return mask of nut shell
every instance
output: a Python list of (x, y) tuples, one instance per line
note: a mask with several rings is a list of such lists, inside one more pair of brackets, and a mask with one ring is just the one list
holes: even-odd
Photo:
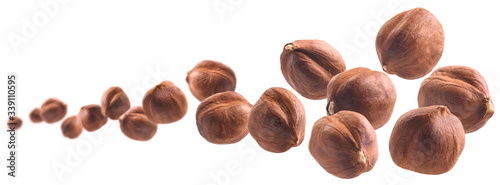
[(78, 119), (80, 120), (82, 125), (84, 129), (90, 132), (96, 131), (107, 123), (108, 118), (103, 114), (100, 106), (96, 104), (92, 104), (81, 107), (81, 108), (78, 114)]
[(187, 73), (186, 81), (192, 94), (200, 101), (201, 101), (210, 96), (217, 93), (227, 91), (234, 91), (236, 87), (236, 76), (233, 70), (228, 66), (220, 62), (209, 60), (204, 60), (197, 64), (192, 70)]
[(83, 127), (80, 121), (76, 115), (68, 117), (62, 122), (61, 127), (61, 128), (63, 136), (72, 139), (74, 139), (80, 136), (83, 130)]
[(418, 96), (418, 101), (419, 107), (423, 107), (433, 105), (446, 105), (452, 113), (459, 118), (464, 128), (466, 133), (471, 133), (483, 127), (486, 123), (494, 114), (494, 108), (493, 101), (491, 97), (485, 80), (480, 73), (470, 67), (460, 66), (445, 66), (447, 67), (442, 67), (433, 72), (430, 77), (424, 80), (421, 85)]
[(119, 120), (120, 124), (120, 128), (124, 135), (130, 138), (131, 139), (141, 141), (145, 141), (149, 140), (156, 134), (158, 125), (155, 123), (149, 120), (146, 115), (138, 113), (125, 113)]
[(465, 135), (463, 127), (459, 119), (455, 116), (444, 106), (434, 106), (424, 107), (412, 110), (404, 114), (399, 118), (394, 127), (390, 139), (389, 148), (392, 159), (395, 164), (405, 169), (425, 174), (441, 174), (446, 172), (453, 168), (463, 150), (465, 143)]
[(101, 106), (104, 114), (108, 117), (113, 120), (115, 120), (119, 119), (121, 115), (125, 113), (130, 107), (130, 102), (128, 97), (122, 88), (114, 86), (115, 87), (111, 87), (104, 92), (101, 98)]
[(267, 89), (252, 108), (248, 122), (248, 128), (251, 135), (263, 149), (271, 152), (280, 153), (288, 150), (301, 144), (304, 138), (305, 126), (306, 122), (305, 117), (305, 111), (301, 102), (293, 93), (286, 89), (277, 87)]
[(243, 97), (243, 96), (235, 92), (229, 91), (215, 94), (202, 101), (198, 107), (196, 113), (196, 122), (199, 132), (203, 138), (212, 143), (217, 144), (230, 144), (235, 143), (243, 139), (248, 133), (248, 119), (253, 106)]
[(430, 12), (423, 8), (416, 8), (400, 13), (392, 18), (382, 25), (376, 38), (376, 49), (378, 57), (384, 71), (390, 74), (395, 74), (401, 78), (410, 79), (416, 79), (424, 76), (433, 70), (440, 59), (444, 48), (444, 32), (442, 26), (437, 18)]
[(143, 107), (145, 114), (148, 118), (150, 120), (156, 123), (170, 123), (175, 122), (183, 118), (187, 111), (188, 105), (186, 97), (182, 90), (169, 81), (164, 81), (147, 91), (143, 98)]
[(36, 108), (32, 110), (29, 115), (30, 120), (34, 123), (39, 123), (43, 121), (43, 120), (40, 114), (40, 108)]
[(351, 110), (362, 114), (367, 118), (375, 129), (380, 128), (388, 122), (392, 114), (397, 97), (394, 85), (389, 77), (384, 73), (371, 70), (367, 68), (360, 67), (354, 68), (341, 73), (332, 78), (328, 85), (327, 97), (327, 115), (332, 115), (343, 110)]
[(67, 105), (63, 102), (55, 98), (49, 98), (49, 99), (45, 101), (42, 105), (40, 109), (40, 115), (45, 122), (50, 123), (54, 123), (59, 121), (63, 119), (65, 116), (67, 112)]
[(362, 115), (356, 112), (350, 111), (341, 111), (331, 116), (326, 116), (320, 119), (314, 124), (309, 145), (309, 150), (311, 154), (315, 159), (326, 171), (335, 176), (342, 178), (353, 178), (371, 170), (374, 166), (378, 158), (378, 145), (375, 131), (368, 120)]
[(345, 64), (339, 52), (327, 43), (320, 40), (297, 40), (293, 42), (286, 44), (280, 57), (282, 74), (290, 86), (298, 92), (302, 96), (309, 99), (317, 100), (326, 98), (326, 91), (327, 85), (330, 79), (337, 74), (346, 70)]

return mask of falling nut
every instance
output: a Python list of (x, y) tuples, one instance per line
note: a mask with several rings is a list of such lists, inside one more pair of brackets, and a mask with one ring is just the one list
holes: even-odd
[(12, 116), (13, 120), (9, 119), (7, 121), (7, 129), (10, 130), (19, 130), (23, 125), (23, 120), (18, 116)]
[(141, 141), (145, 141), (149, 140), (156, 134), (157, 130), (157, 124), (149, 120), (146, 115), (139, 113), (125, 113), (125, 114), (121, 116), (119, 120), (120, 124), (120, 128), (124, 135), (130, 138), (131, 139)]
[(62, 122), (61, 127), (61, 128), (63, 136), (72, 139), (74, 139), (80, 136), (83, 130), (82, 125), (80, 121), (76, 115), (68, 117)]
[(111, 87), (104, 92), (101, 98), (101, 106), (104, 114), (108, 117), (113, 120), (115, 120), (119, 119), (121, 115), (125, 113), (130, 107), (130, 102), (128, 97), (125, 93), (122, 88), (114, 86), (115, 87)]
[(78, 114), (78, 118), (80, 121), (84, 129), (90, 132), (96, 131), (107, 123), (108, 118), (103, 114), (100, 106), (96, 104), (91, 104), (81, 107), (81, 108)]
[(63, 119), (65, 116), (67, 112), (67, 105), (63, 102), (55, 98), (49, 98), (49, 99), (45, 101), (42, 105), (40, 109), (40, 115), (45, 122), (50, 123), (54, 123), (59, 121)]
[(179, 88), (169, 81), (164, 81), (147, 91), (143, 98), (143, 102), (142, 102), (145, 114), (150, 120), (156, 123), (170, 123), (175, 122), (183, 118), (187, 111), (188, 105), (186, 97), (180, 88)]
[(201, 101), (210, 96), (217, 93), (227, 91), (234, 91), (236, 87), (236, 76), (233, 70), (228, 66), (220, 62), (209, 60), (204, 60), (199, 63), (190, 71), (187, 74), (186, 80), (189, 86), (191, 93), (200, 101)]
[(43, 120), (40, 114), (40, 108), (36, 108), (32, 110), (29, 115), (30, 120), (34, 123), (39, 123), (43, 121)]

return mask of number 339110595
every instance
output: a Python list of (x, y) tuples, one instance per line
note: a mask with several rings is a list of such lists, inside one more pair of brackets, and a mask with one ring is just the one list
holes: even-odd
[(8, 116), (10, 120), (14, 120), (15, 112), (16, 108), (15, 104), (16, 96), (16, 76), (14, 75), (9, 75), (8, 78)]

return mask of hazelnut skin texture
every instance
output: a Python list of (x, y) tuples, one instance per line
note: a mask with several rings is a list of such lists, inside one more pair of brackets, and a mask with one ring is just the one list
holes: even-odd
[(63, 122), (62, 121), (61, 128), (63, 136), (72, 139), (74, 139), (80, 136), (83, 130), (83, 127), (80, 121), (76, 115), (72, 115), (74, 116), (67, 117)]
[(248, 133), (248, 119), (253, 106), (240, 94), (232, 91), (228, 91), (215, 94), (202, 101), (198, 107), (196, 113), (196, 123), (200, 135), (208, 141), (215, 144), (230, 144), (238, 142), (244, 138)]
[(362, 115), (356, 112), (350, 111), (341, 111), (333, 115), (324, 117), (320, 119), (314, 124), (309, 145), (309, 151), (316, 161), (329, 173), (340, 178), (348, 179), (357, 177), (363, 173), (371, 170), (374, 166), (378, 158), (378, 145), (375, 131), (368, 120)]
[(278, 87), (274, 87), (266, 90), (256, 103), (251, 111), (248, 122), (248, 128), (251, 135), (263, 149), (270, 152), (279, 153), (285, 152), (292, 147), (300, 146), (304, 138), (305, 126), (306, 122), (305, 117), (305, 111), (301, 102), (293, 93), (286, 89)]
[(327, 43), (320, 40), (297, 40), (293, 42), (286, 44), (283, 49), (280, 59), (282, 73), (289, 85), (305, 98), (317, 100), (326, 98), (326, 91), (327, 85), (330, 79), (337, 74), (346, 70), (346, 67), (343, 59), (338, 51)]
[(90, 132), (96, 131), (107, 123), (108, 118), (103, 114), (100, 106), (96, 104), (91, 104), (81, 107), (81, 108), (78, 114), (78, 118), (80, 121), (84, 129)]
[(104, 92), (101, 98), (101, 106), (104, 114), (108, 117), (113, 120), (115, 120), (119, 119), (121, 115), (125, 113), (130, 107), (130, 102), (128, 97), (122, 88), (114, 86), (115, 87), (111, 87)]
[(394, 127), (390, 138), (389, 145), (390, 154), (394, 163), (402, 168), (424, 174), (431, 174), (435, 175), (445, 173), (453, 168), (464, 148), (465, 142), (465, 133), (462, 125), (459, 119), (454, 115), (445, 106), (435, 105), (433, 106), (423, 107), (409, 111), (401, 116), (396, 123)]
[(139, 141), (147, 141), (149, 140), (156, 134), (157, 130), (158, 124), (155, 123), (149, 120), (146, 115), (139, 113), (125, 113), (125, 114), (121, 116), (119, 121), (120, 123), (120, 128), (124, 135), (130, 138), (131, 139)]
[(43, 120), (40, 114), (40, 108), (36, 108), (32, 110), (29, 115), (30, 120), (34, 123), (39, 123), (43, 121)]
[(143, 98), (143, 107), (145, 114), (148, 118), (150, 120), (156, 123), (170, 123), (175, 122), (183, 118), (187, 111), (188, 105), (186, 97), (180, 88), (179, 88), (169, 81), (164, 81), (147, 91)]
[(23, 125), (23, 121), (20, 117), (16, 116), (13, 116), (14, 120), (12, 120), (8, 119), (7, 122), (7, 129), (10, 130), (10, 129), (19, 130)]
[(376, 49), (378, 57), (384, 71), (389, 74), (395, 74), (400, 77), (406, 79), (417, 79), (422, 77), (432, 71), (440, 59), (444, 48), (444, 33), (443, 28), (438, 19), (430, 12), (423, 8), (416, 8), (400, 13), (392, 18), (382, 25), (376, 38)]
[(189, 88), (194, 97), (201, 101), (210, 96), (217, 93), (227, 91), (235, 91), (236, 85), (236, 76), (233, 70), (228, 66), (220, 62), (215, 61), (211, 60), (203, 60), (196, 65), (192, 70), (187, 73), (186, 81), (187, 81)]
[(390, 78), (384, 73), (371, 70), (367, 68), (359, 67), (348, 70), (337, 75), (329, 81), (327, 93), (327, 115), (332, 115), (343, 110), (348, 110), (360, 113), (367, 118), (374, 128), (377, 129), (386, 124), (389, 120), (392, 114), (395, 104), (397, 96), (395, 87)]
[(49, 98), (49, 99), (45, 101), (42, 105), (40, 109), (40, 115), (45, 122), (50, 123), (54, 123), (59, 121), (63, 119), (65, 116), (67, 112), (67, 105), (63, 102), (55, 98)]
[(463, 66), (446, 66), (436, 70), (426, 79), (421, 84), (418, 96), (418, 103), (419, 107), (423, 107), (433, 105), (442, 105), (447, 106), (452, 113), (459, 118), (464, 128), (466, 133), (471, 133), (483, 127), (486, 123), (494, 114), (494, 105), (485, 80), (481, 74), (472, 68)]

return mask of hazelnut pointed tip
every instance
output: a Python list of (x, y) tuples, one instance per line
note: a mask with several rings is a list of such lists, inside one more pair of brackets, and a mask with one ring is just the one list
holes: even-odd
[(329, 115), (333, 115), (335, 112), (334, 113), (335, 104), (333, 100), (329, 103), (327, 110)]
[(486, 108), (487, 108), (485, 116), (486, 115), (493, 114), (494, 112), (494, 106), (491, 100), (489, 100), (486, 104)]
[(386, 72), (387, 72), (387, 66), (383, 65), (385, 66), (382, 66), (383, 71)]
[(366, 160), (364, 152), (361, 150), (357, 152), (356, 157), (356, 164), (365, 164), (366, 162)]
[(287, 43), (284, 47), (284, 48), (286, 51), (290, 51), (299, 48), (292, 43)]

